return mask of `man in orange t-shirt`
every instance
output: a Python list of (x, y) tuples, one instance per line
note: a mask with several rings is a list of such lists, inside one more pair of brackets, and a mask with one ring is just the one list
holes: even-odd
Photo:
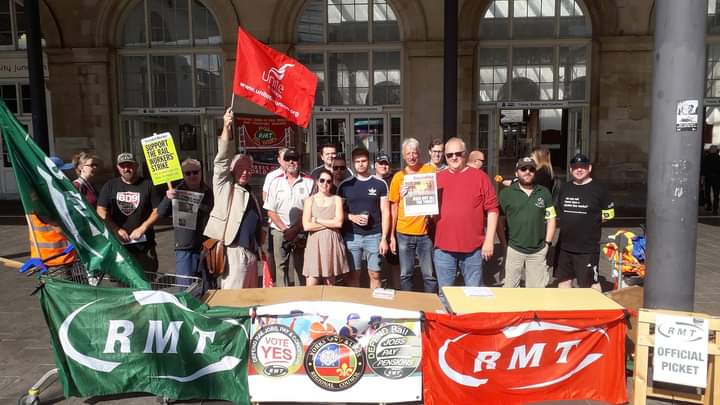
[(433, 247), (431, 239), (428, 233), (427, 216), (405, 216), (404, 198), (407, 191), (404, 185), (404, 178), (406, 174), (424, 173), (435, 173), (435, 168), (430, 165), (423, 165), (419, 152), (419, 142), (413, 138), (408, 138), (403, 142), (402, 149), (403, 155), (406, 165), (394, 175), (390, 185), (388, 199), (391, 204), (391, 251), (398, 254), (400, 265), (400, 280), (401, 290), (411, 291), (415, 257), (418, 257), (424, 282), (424, 292), (437, 292), (437, 281), (434, 274), (432, 256)]

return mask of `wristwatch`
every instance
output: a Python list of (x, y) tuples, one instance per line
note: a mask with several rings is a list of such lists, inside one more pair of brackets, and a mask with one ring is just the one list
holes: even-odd
[(552, 241), (545, 241), (545, 242), (547, 246), (548, 247), (552, 247)]

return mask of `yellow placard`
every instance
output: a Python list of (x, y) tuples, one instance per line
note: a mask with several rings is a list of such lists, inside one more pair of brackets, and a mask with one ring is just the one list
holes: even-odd
[(142, 139), (143, 152), (146, 159), (147, 165), (153, 184), (158, 185), (178, 180), (183, 178), (182, 172), (178, 156), (174, 144), (172, 136), (169, 132), (165, 132)]

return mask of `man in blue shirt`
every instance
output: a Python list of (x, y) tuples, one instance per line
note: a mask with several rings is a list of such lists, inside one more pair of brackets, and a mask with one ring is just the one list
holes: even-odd
[(384, 256), (388, 249), (387, 237), (390, 225), (390, 211), (389, 202), (387, 198), (388, 188), (385, 182), (370, 174), (369, 169), (369, 151), (364, 148), (357, 148), (352, 151), (351, 157), (356, 175), (343, 181), (338, 188), (338, 195), (343, 198), (347, 215), (347, 220), (343, 228), (343, 236), (350, 255), (349, 259), (351, 271), (347, 285), (358, 286), (359, 272), (362, 267), (363, 252), (367, 257), (367, 266), (371, 289), (381, 288), (381, 277), (380, 256)]

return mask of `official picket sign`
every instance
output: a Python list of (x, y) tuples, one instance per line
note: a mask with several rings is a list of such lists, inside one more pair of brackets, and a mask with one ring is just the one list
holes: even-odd
[(153, 184), (158, 185), (182, 179), (183, 176), (178, 156), (175, 147), (172, 136), (168, 131), (160, 134), (155, 134), (151, 137), (143, 138), (141, 142), (144, 154)]
[(406, 311), (353, 303), (302, 301), (258, 307), (253, 328), (253, 335), (250, 345), (250, 367), (248, 378), (252, 402), (376, 402), (383, 403), (420, 401), (422, 393), (420, 363), (421, 357), (421, 339), (420, 314), (415, 311)]
[(655, 324), (655, 343), (653, 355), (653, 380), (683, 385), (705, 388), (707, 381), (708, 355), (708, 324), (707, 319), (657, 314)]

